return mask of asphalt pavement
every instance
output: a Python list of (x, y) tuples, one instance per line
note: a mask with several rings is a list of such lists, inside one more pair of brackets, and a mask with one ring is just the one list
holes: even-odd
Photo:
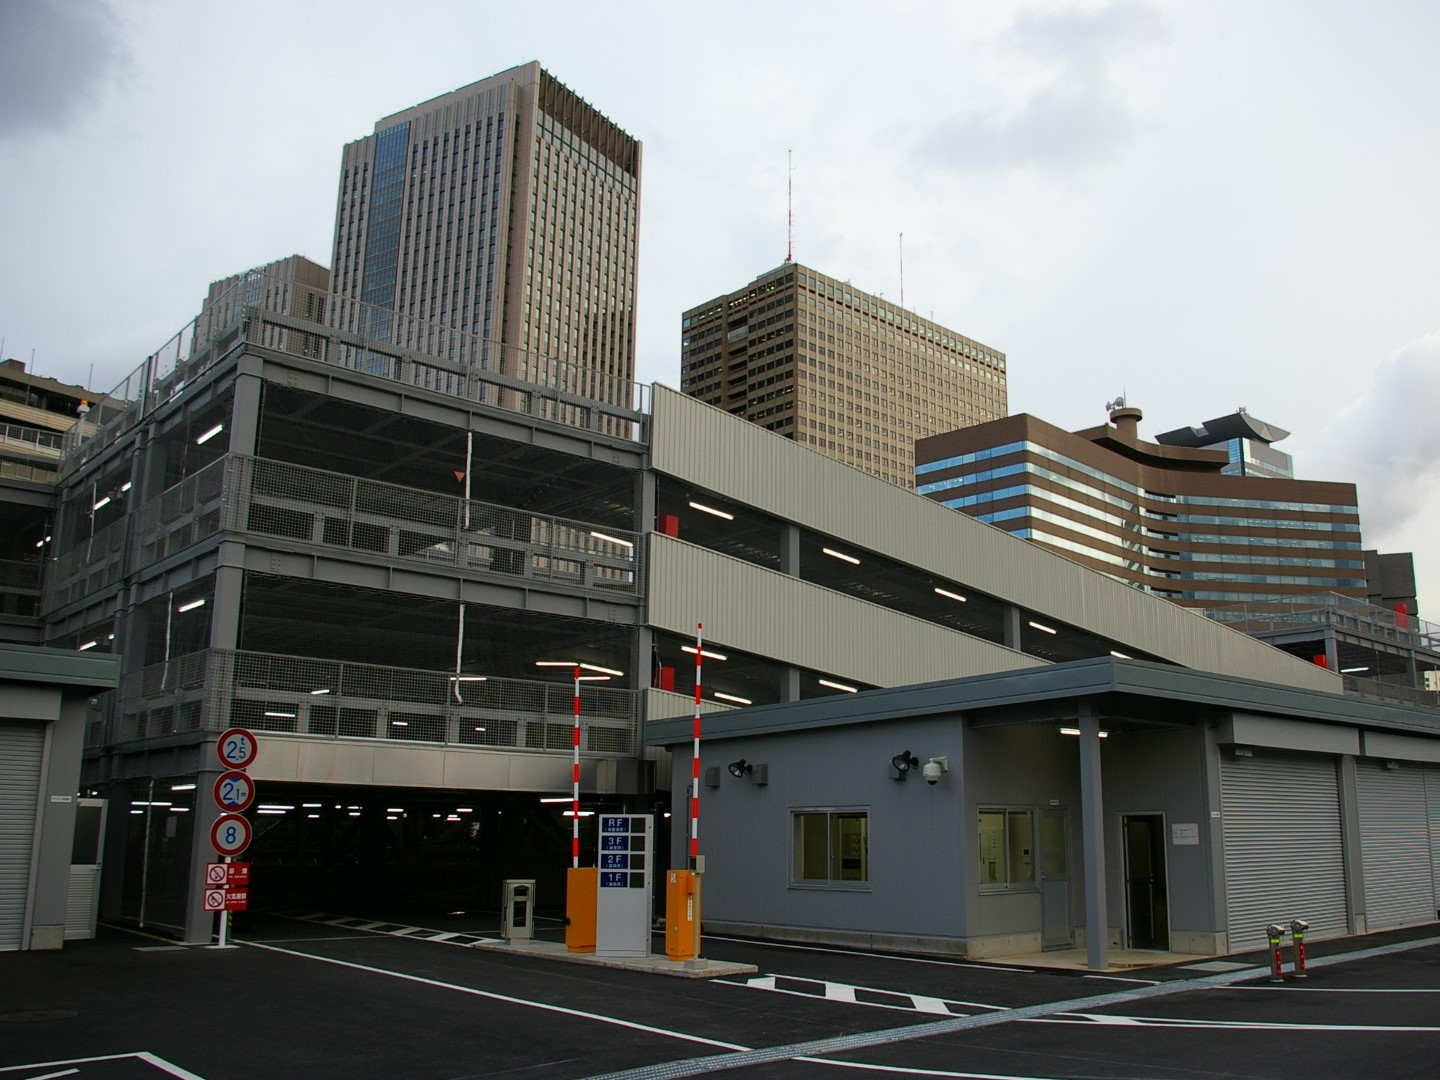
[(794, 1077), (863, 1072), (958, 1077), (1150, 1077), (1167, 1080), (1214, 1076), (1297, 1080), (1315, 1077), (1428, 1077), (1440, 1073), (1440, 925), (1311, 945), (1309, 978), (1270, 985), (1263, 953), (1107, 975), (705, 938), (705, 956), (728, 965), (725, 975), (687, 980), (494, 947), (494, 918), (459, 912), (414, 923), (295, 911), (240, 919), (234, 948), (186, 947), (112, 928), (56, 952), (11, 953), (0, 960), (0, 1078), (26, 1080), (66, 1076), (95, 1080), (172, 1076), (200, 1080), (236, 1078), (584, 1078), (610, 1075), (642, 1080), (726, 1072), (748, 1077)]

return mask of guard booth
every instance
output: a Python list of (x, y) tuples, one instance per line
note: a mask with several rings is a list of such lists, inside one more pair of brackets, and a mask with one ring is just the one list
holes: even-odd
[(534, 879), (510, 879), (503, 882), (502, 915), (502, 938), (508, 941), (529, 940), (533, 938), (535, 883)]

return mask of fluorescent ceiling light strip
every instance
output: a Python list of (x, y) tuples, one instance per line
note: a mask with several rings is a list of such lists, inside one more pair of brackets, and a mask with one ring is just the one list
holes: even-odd
[(1342, 673), (1355, 673), (1367, 671), (1369, 670), (1368, 664), (1367, 666), (1363, 666), (1346, 668), (1341, 669)]
[(311, 696), (329, 695), (332, 691), (328, 688), (319, 688), (321, 689), (316, 689), (309, 692)]
[(835, 550), (827, 547), (822, 547), (822, 552), (827, 555), (854, 565), (859, 565), (861, 560), (855, 557)]
[(728, 521), (734, 521), (734, 515), (730, 513), (714, 508), (705, 505), (691, 500), (688, 505), (695, 510), (721, 518)]
[(217, 424), (196, 438), (196, 444), (201, 445), (220, 433), (225, 428), (223, 424)]
[(292, 719), (296, 717), (296, 714), (292, 712), (272, 711), (265, 711), (262, 716), (269, 718), (273, 718)]
[(825, 679), (819, 679), (819, 684), (831, 688), (850, 693), (857, 693), (859, 688), (841, 683), (832, 681)]
[(717, 699), (733, 702), (744, 705), (749, 705), (753, 704), (752, 700), (737, 696), (715, 691), (712, 696)]
[[(724, 661), (728, 659), (728, 655), (701, 649), (698, 654), (703, 657), (720, 661)], [(697, 653), (696, 646), (682, 645), (681, 650), (693, 655)]]
[(170, 790), (173, 792), (176, 791), (181, 791), (196, 790), (197, 785), (193, 783), (183, 783), (185, 784), (172, 785)]
[(93, 640), (79, 646), (78, 651), (86, 651), (97, 646), (98, 644), (98, 640)]
[(570, 803), (574, 801), (571, 796), (558, 796), (554, 797), (542, 797), (539, 801), (543, 804), (557, 804)]
[(624, 672), (619, 670), (611, 669), (597, 665), (582, 663), (578, 665), (581, 669), (622, 678)]
[(959, 594), (939, 587), (935, 587), (934, 592), (939, 595), (959, 602), (968, 602), (967, 598)]
[(463, 683), (474, 682), (480, 682), (487, 681), (489, 677), (476, 675), (450, 675), (451, 681)]
[[(1081, 732), (1080, 728), (1068, 727), (1060, 727), (1060, 734), (1071, 736), (1079, 736)], [(1109, 735), (1108, 731), (1102, 730), (1098, 733), (1100, 738), (1105, 738)]]
[(1054, 635), (1058, 634), (1058, 630), (1032, 620), (1027, 622), (1029, 626), (1039, 631)]
[(589, 536), (608, 542), (617, 544), (627, 548), (634, 548), (634, 542), (592, 530)]
[(95, 503), (92, 507), (92, 511), (98, 511), (107, 505), (112, 501), (110, 496), (107, 495)]
[(123, 494), (131, 490), (133, 486), (133, 482), (127, 481), (119, 488), (119, 492)]
[(207, 602), (205, 598), (200, 598), (181, 605), (176, 609), (178, 613), (184, 613), (204, 606)]
[(1131, 659), (1132, 657), (1122, 652), (1115, 650), (1110, 650), (1110, 655), (1113, 657), (1123, 659)]

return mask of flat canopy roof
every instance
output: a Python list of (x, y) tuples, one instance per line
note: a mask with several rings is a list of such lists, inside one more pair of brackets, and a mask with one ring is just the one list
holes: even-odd
[(120, 680), (120, 657), (115, 654), (95, 654), (79, 653), (69, 650), (0, 642), (0, 681), (35, 683), (81, 687), (92, 690), (114, 689)]
[[(1440, 711), (1368, 701), (1353, 697), (1236, 678), (1147, 661), (1101, 657), (1032, 669), (881, 689), (705, 714), (703, 735), (708, 740), (883, 722), (890, 720), (962, 713), (981, 723), (1027, 723), (1056, 717), (1083, 701), (1093, 706), (1102, 718), (1132, 719), (1141, 725), (1196, 721), (1217, 711), (1238, 711), (1322, 723), (1364, 726), (1440, 738)], [(647, 735), (648, 744), (667, 747), (692, 741), (693, 718), (678, 718), (651, 723)]]

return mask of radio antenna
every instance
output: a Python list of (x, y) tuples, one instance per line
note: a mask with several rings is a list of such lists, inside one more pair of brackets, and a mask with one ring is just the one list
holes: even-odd
[(787, 252), (785, 261), (787, 265), (793, 262), (793, 150), (787, 150)]

